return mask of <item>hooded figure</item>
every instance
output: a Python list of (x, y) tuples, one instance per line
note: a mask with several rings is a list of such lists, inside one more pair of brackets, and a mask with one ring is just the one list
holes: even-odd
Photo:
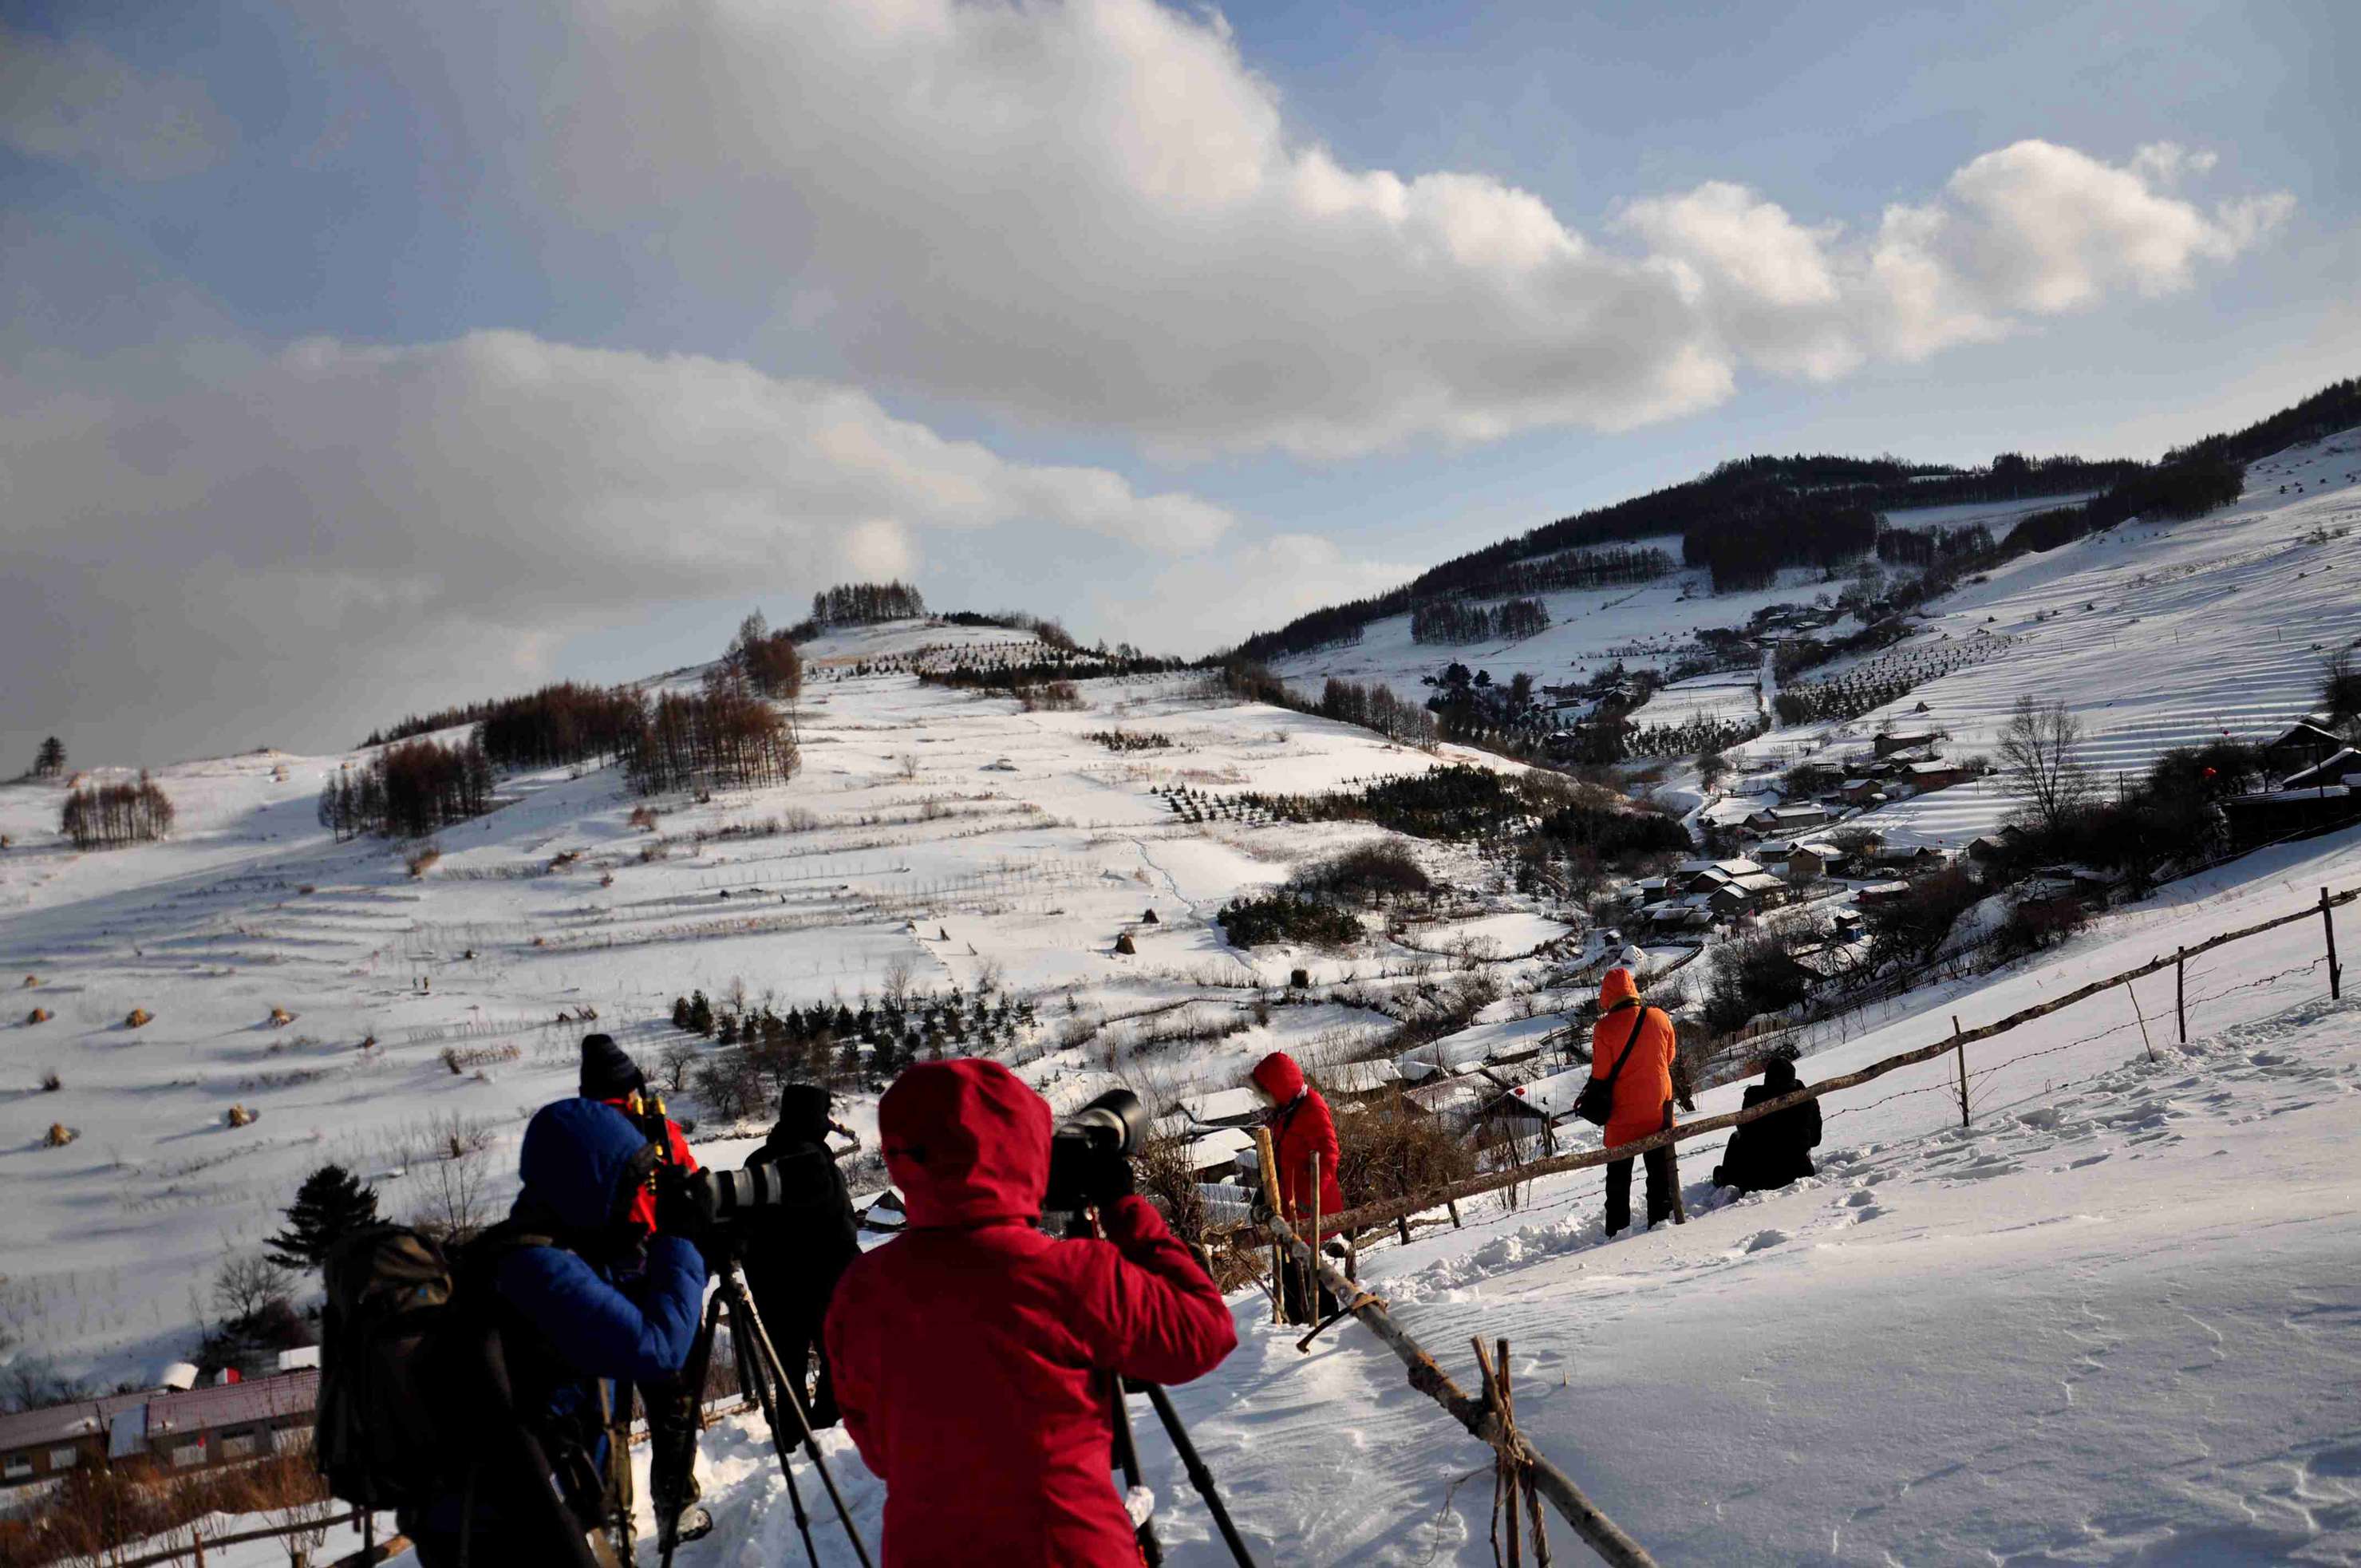
[[(577, 1525), (596, 1529), (607, 1515), (607, 1416), (622, 1381), (665, 1380), (679, 1372), (698, 1326), (706, 1272), (703, 1258), (687, 1240), (650, 1234), (631, 1213), (656, 1152), (631, 1120), (604, 1104), (576, 1098), (544, 1106), (528, 1124), (519, 1165), (524, 1186), (509, 1219), (467, 1246), (461, 1274), (489, 1288), (498, 1365), (503, 1365), (515, 1411), (546, 1459)], [(471, 1481), (400, 1517), (428, 1568), (460, 1561), (463, 1534), (467, 1559), (477, 1563), (562, 1561), (567, 1551), (532, 1531), (548, 1516), (549, 1476), (526, 1476), (491, 1458), (478, 1465)]]
[[(746, 1277), (782, 1365), (796, 1379), (815, 1429), (835, 1425), (840, 1418), (822, 1330), (830, 1298), (844, 1270), (860, 1254), (857, 1228), (845, 1181), (826, 1142), (830, 1128), (829, 1091), (818, 1085), (792, 1084), (782, 1090), (778, 1118), (763, 1145), (747, 1157), (744, 1167), (776, 1166), (792, 1202), (751, 1212), (741, 1223)], [(816, 1352), (819, 1360), (817, 1389), (803, 1382), (803, 1374)]]
[[(651, 1433), (650, 1490), (660, 1517), (669, 1516), (681, 1540), (699, 1539), (712, 1528), (709, 1515), (693, 1506), (702, 1493), (694, 1475), (698, 1408), (697, 1392), (677, 1382), (659, 1379), (638, 1382), (637, 1391)], [(578, 1090), (582, 1098), (615, 1107), (646, 1133), (653, 1133), (657, 1114), (643, 1070), (608, 1034), (593, 1032), (581, 1040)], [(700, 1168), (677, 1123), (663, 1117), (664, 1158), (687, 1175)], [(656, 1228), (655, 1195), (651, 1186), (642, 1183), (633, 1199), (632, 1217), (649, 1232)]]
[(1268, 1116), (1282, 1201), (1290, 1220), (1309, 1221), (1312, 1208), (1312, 1159), (1316, 1153), (1319, 1162), (1319, 1212), (1333, 1217), (1346, 1208), (1336, 1173), (1341, 1153), (1333, 1116), (1323, 1096), (1309, 1086), (1301, 1067), (1285, 1052), (1272, 1052), (1251, 1070), (1252, 1083), (1271, 1101), (1274, 1108)]
[[(1591, 1074), (1595, 1080), (1613, 1076), (1612, 1108), (1603, 1134), (1603, 1145), (1609, 1148), (1642, 1138), (1668, 1126), (1674, 1098), (1673, 1065), (1677, 1048), (1670, 1019), (1662, 1010), (1647, 1006), (1641, 999), (1632, 970), (1619, 966), (1608, 970), (1601, 984), (1599, 1017), (1593, 1028)], [(1628, 1158), (1609, 1162), (1606, 1169), (1606, 1233), (1611, 1237), (1631, 1223), (1630, 1191), (1633, 1162)], [(1647, 1151), (1649, 1224), (1671, 1216), (1675, 1164), (1670, 1147)]]
[[(1822, 1139), (1821, 1112), (1817, 1100), (1810, 1100), (1735, 1128), (1712, 1179), (1715, 1184), (1751, 1192), (1774, 1190), (1817, 1172), (1809, 1154)], [(1744, 1090), (1743, 1105), (1752, 1107), (1780, 1097), (1800, 1087), (1795, 1066), (1784, 1057), (1773, 1057), (1765, 1065), (1763, 1081)]]
[(906, 1068), (879, 1104), (886, 1167), (906, 1198), (910, 1228), (851, 1265), (829, 1308), (825, 1332), (845, 1422), (868, 1466), (885, 1482), (884, 1562), (893, 1565), (1003, 1563), (1137, 1566), (1140, 1549), (1113, 1479), (1111, 1374), (1165, 1383), (1187, 1382), (1211, 1370), (1235, 1346), (1235, 1324), (1219, 1291), (1144, 1200), (1127, 1195), (1100, 1207), (1107, 1239), (1053, 1240), (1035, 1226), (1048, 1179), (1052, 1117), (1048, 1104), (997, 1061), (964, 1059)]

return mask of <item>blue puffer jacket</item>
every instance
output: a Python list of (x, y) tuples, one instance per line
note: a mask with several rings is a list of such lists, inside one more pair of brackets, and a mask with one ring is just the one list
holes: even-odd
[[(680, 1370), (698, 1326), (707, 1268), (694, 1245), (679, 1237), (655, 1236), (647, 1243), (643, 1265), (595, 1264), (574, 1252), (556, 1247), (524, 1247), (507, 1255), (499, 1266), (497, 1286), (503, 1301), (539, 1331), (569, 1365), (590, 1376), (654, 1382)], [(602, 1230), (616, 1212), (623, 1180), (647, 1139), (626, 1114), (602, 1102), (570, 1098), (537, 1112), (525, 1134), (520, 1167), (524, 1185), (514, 1213), (554, 1212), (568, 1232), (588, 1235)]]
[[(524, 1185), (509, 1223), (524, 1234), (556, 1234), (592, 1255), (561, 1245), (523, 1245), (500, 1254), (493, 1280), (510, 1379), (521, 1413), (544, 1436), (578, 1422), (595, 1426), (603, 1382), (660, 1380), (681, 1370), (699, 1324), (707, 1270), (698, 1251), (683, 1238), (657, 1235), (622, 1257), (608, 1255), (613, 1221), (646, 1139), (630, 1118), (612, 1106), (577, 1098), (554, 1102), (535, 1113), (525, 1135), (520, 1166)], [(412, 1534), (456, 1539), (462, 1526), (462, 1498), (445, 1495), (403, 1526)], [(474, 1511), (478, 1539), (489, 1544), (501, 1539), (509, 1509), (495, 1486), (477, 1491)], [(592, 1444), (591, 1464), (603, 1467), (606, 1443), (601, 1432)]]

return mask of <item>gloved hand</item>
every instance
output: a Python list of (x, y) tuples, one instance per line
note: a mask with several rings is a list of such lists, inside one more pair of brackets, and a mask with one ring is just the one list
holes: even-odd
[(1119, 1154), (1106, 1153), (1095, 1158), (1087, 1179), (1084, 1195), (1092, 1204), (1104, 1208), (1136, 1193), (1136, 1178), (1131, 1159)]

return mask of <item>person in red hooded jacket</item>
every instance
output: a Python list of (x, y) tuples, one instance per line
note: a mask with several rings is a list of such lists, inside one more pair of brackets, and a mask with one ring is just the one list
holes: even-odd
[(879, 1103), (885, 1166), (904, 1194), (909, 1227), (847, 1268), (829, 1309), (824, 1331), (844, 1421), (868, 1467), (886, 1484), (884, 1557), (888, 1568), (924, 1564), (1040, 1563), (1137, 1566), (1141, 1557), (1133, 1525), (1114, 1484), (1112, 1374), (1170, 1384), (1209, 1373), (1235, 1347), (1235, 1327), (1221, 1292), (1145, 1201), (1128, 1192), (1128, 1164), (1112, 1161), (1107, 1184), (1093, 1196), (1107, 1239), (1053, 1240), (1036, 1226), (1049, 1177), (1052, 1117), (1048, 1103), (997, 1061), (964, 1059), (906, 1068)]
[[(1252, 1069), (1252, 1084), (1273, 1104), (1268, 1117), (1285, 1218), (1300, 1230), (1312, 1220), (1313, 1156), (1317, 1156), (1318, 1213), (1325, 1218), (1343, 1212), (1346, 1206), (1336, 1173), (1342, 1153), (1333, 1116), (1324, 1098), (1308, 1084), (1301, 1067), (1285, 1052), (1271, 1052)], [(1334, 1314), (1336, 1303), (1324, 1283), (1318, 1287), (1316, 1316), (1302, 1299), (1302, 1282), (1294, 1267), (1282, 1270), (1284, 1314), (1290, 1322), (1309, 1323)]]

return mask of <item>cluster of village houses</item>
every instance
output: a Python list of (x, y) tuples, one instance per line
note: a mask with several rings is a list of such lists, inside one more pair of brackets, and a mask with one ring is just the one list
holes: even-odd
[[(1828, 759), (1848, 775), (1828, 798), (1767, 806), (1741, 797), (1708, 806), (1700, 821), (1735, 835), (1742, 855), (1686, 860), (1665, 873), (1628, 883), (1615, 894), (1618, 936), (1680, 944), (1734, 928), (1779, 907), (1811, 903), (1826, 935), (1799, 946), (1793, 961), (1827, 979), (1854, 967), (1862, 956), (1861, 910), (1908, 894), (1910, 880), (1951, 863), (1960, 854), (1981, 862), (2010, 855), (2022, 829), (2004, 826), (1956, 851), (1923, 844), (1892, 844), (1863, 826), (1837, 827), (1888, 801), (1942, 789), (1978, 775), (1980, 767), (1940, 753), (1941, 735), (1927, 728), (1880, 732), (1864, 750)], [(1396, 1058), (1336, 1064), (1313, 1072), (1323, 1091), (1340, 1112), (1389, 1096), (1481, 1142), (1515, 1139), (1547, 1152), (1590, 1070), (1565, 1051), (1571, 1036), (1564, 1019), (1544, 1016), (1480, 1025)], [(2270, 788), (2226, 802), (2237, 839), (2259, 842), (2326, 814), (2340, 823), (2361, 814), (2361, 754), (2315, 716), (2293, 726), (2259, 750)], [(1241, 1087), (1191, 1097), (1169, 1112), (1159, 1130), (1187, 1140), (1188, 1158), (1202, 1181), (1253, 1177), (1252, 1127), (1263, 1109), (1253, 1091)], [(2069, 865), (2047, 869), (2026, 891), (2103, 899), (2119, 878), (2097, 868)]]

